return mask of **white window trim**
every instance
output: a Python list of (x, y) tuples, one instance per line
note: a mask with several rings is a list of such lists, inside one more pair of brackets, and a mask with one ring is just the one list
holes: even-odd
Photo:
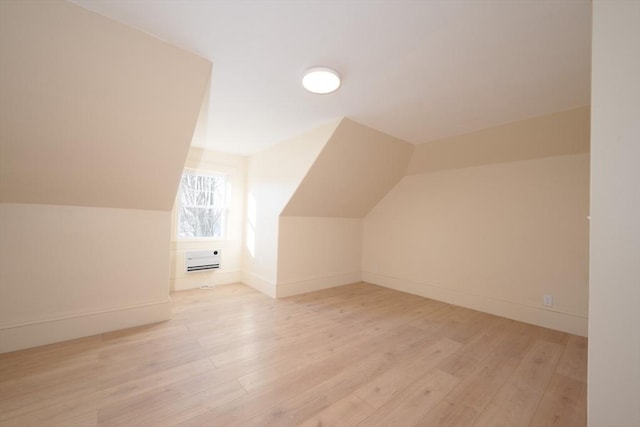
[[(229, 230), (229, 220), (231, 193), (231, 176), (229, 173), (213, 171), (205, 171), (189, 168), (185, 168), (182, 172), (181, 176), (186, 173), (202, 176), (213, 177), (221, 177), (225, 179), (225, 191), (223, 205), (224, 205), (221, 223), (222, 232), (220, 237), (190, 237), (186, 238), (180, 237), (180, 220), (182, 192), (182, 186), (179, 184), (174, 211), (174, 225), (175, 241), (184, 243), (193, 242), (218, 241), (223, 241), (228, 240)], [(209, 206), (202, 206), (206, 208)]]

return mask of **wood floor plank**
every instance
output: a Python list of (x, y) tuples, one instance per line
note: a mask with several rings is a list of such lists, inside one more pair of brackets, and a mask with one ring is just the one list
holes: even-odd
[(461, 378), (466, 376), (477, 369), (477, 365), (486, 359), (498, 353), (502, 355), (503, 347), (511, 344), (509, 336), (504, 329), (505, 324), (504, 319), (498, 318), (494, 318), (494, 322), (486, 324), (482, 330), (477, 332), (474, 338), (467, 341), (465, 345), (460, 347), (456, 353), (445, 359), (438, 366), (439, 369)]
[(183, 421), (247, 394), (237, 381), (232, 380), (199, 392), (159, 405), (154, 406), (153, 410), (149, 410), (136, 414), (134, 419), (130, 413), (123, 417), (117, 417), (106, 419), (99, 418), (99, 426), (112, 427), (118, 426), (125, 427), (132, 425), (134, 421), (136, 425), (161, 427), (176, 425)]
[[(3, 414), (11, 424), (20, 425), (30, 424), (37, 425), (52, 424), (56, 423), (62, 425), (75, 417), (80, 417), (88, 411), (97, 412), (99, 408), (111, 405), (117, 405), (121, 409), (136, 401), (136, 397), (146, 392), (157, 395), (158, 388), (168, 386), (183, 379), (188, 379), (193, 382), (192, 377), (202, 375), (215, 369), (209, 359), (204, 359), (199, 361), (185, 364), (174, 368), (159, 371), (148, 376), (101, 389), (96, 387), (91, 378), (87, 378), (87, 383), (89, 387), (72, 394), (53, 388), (59, 394), (54, 398), (43, 399), (37, 394), (32, 397), (36, 400), (29, 407), (21, 406), (19, 410), (9, 411)], [(121, 406), (116, 404), (122, 402)]]
[(18, 398), (40, 392), (45, 396), (52, 393), (54, 388), (58, 387), (70, 382), (79, 386), (88, 375), (95, 371), (98, 363), (98, 356), (96, 351), (93, 356), (84, 360), (73, 360), (73, 362), (62, 366), (59, 364), (54, 364), (48, 369), (42, 369), (35, 373), (29, 369), (16, 368), (14, 372), (23, 372), (24, 376), (15, 378), (10, 377), (2, 381), (0, 387), (0, 413), (4, 403), (8, 400)]
[(444, 398), (449, 391), (459, 382), (458, 378), (439, 370), (435, 369), (418, 378), (387, 403), (375, 411), (358, 425), (365, 426), (413, 426)]
[(316, 427), (325, 426), (344, 427), (357, 425), (375, 410), (363, 401), (354, 394), (351, 394), (346, 397), (337, 401), (318, 413), (310, 417), (299, 424), (302, 427)]
[(430, 411), (419, 421), (417, 425), (452, 426), (458, 426), (462, 427), (471, 426), (475, 420), (493, 397), (513, 374), (519, 364), (519, 360), (512, 358), (505, 358), (501, 352), (491, 352), (483, 359), (470, 365), (472, 369), (461, 368), (457, 372), (463, 375), (455, 375), (462, 380), (447, 394), (443, 400)]
[(552, 379), (536, 411), (531, 427), (574, 427), (586, 425), (586, 417), (587, 413), (586, 402), (586, 383), (563, 375), (555, 374)]
[(216, 369), (206, 369), (206, 370), (181, 377), (176, 377), (174, 381), (154, 389), (144, 390), (126, 399), (122, 399), (104, 403), (98, 412), (100, 425), (115, 425), (124, 424), (128, 421), (140, 419), (150, 412), (157, 412), (161, 407), (176, 405), (183, 400), (190, 401), (192, 396), (205, 393), (212, 389), (219, 390), (223, 385), (227, 385), (230, 389), (240, 395), (244, 395), (244, 389), (240, 390), (236, 385), (233, 373)]
[(425, 339), (417, 330), (410, 328), (396, 328), (382, 333), (370, 336), (368, 340), (356, 346), (349, 346), (341, 349), (328, 358), (309, 364), (301, 366), (297, 369), (281, 376), (267, 387), (263, 387), (238, 400), (197, 417), (184, 425), (193, 426), (205, 426), (215, 422), (221, 425), (230, 425), (243, 422), (275, 407), (280, 403), (284, 403), (305, 393), (309, 390), (330, 380), (351, 366), (358, 367), (368, 356), (374, 356), (371, 360), (376, 362), (386, 357), (403, 352), (408, 348), (419, 343)]
[(337, 325), (318, 326), (314, 328), (310, 328), (308, 333), (297, 332), (284, 336), (277, 336), (272, 339), (266, 340), (259, 340), (255, 342), (250, 342), (220, 353), (213, 351), (211, 357), (216, 366), (222, 366), (245, 358), (249, 358), (256, 355), (265, 354), (276, 351), (286, 351), (286, 349), (299, 347), (308, 345), (318, 341), (324, 341), (336, 338), (342, 327)]
[(380, 425), (409, 426), (586, 426), (587, 339), (364, 283), (353, 284), (277, 300), (273, 300), (242, 284), (220, 286), (208, 291), (197, 289), (172, 293), (173, 318), (169, 321), (112, 332), (86, 338), (0, 355), (0, 423), (3, 427), (44, 426), (98, 427), (111, 426), (323, 426)]
[(78, 415), (79, 416), (69, 418), (64, 420), (59, 423), (51, 422), (52, 423), (47, 423), (48, 427), (98, 427), (97, 415), (97, 411), (91, 411)]
[(387, 369), (391, 362), (388, 357), (380, 354), (372, 354), (358, 362), (347, 366), (339, 372), (307, 390), (285, 401), (265, 410), (248, 420), (242, 420), (236, 425), (248, 427), (279, 425), (297, 425), (314, 414), (318, 413), (345, 396), (349, 395), (366, 377), (374, 375)]
[(249, 391), (254, 391), (271, 383), (276, 381), (284, 375), (297, 370), (303, 369), (309, 365), (336, 355), (336, 349), (343, 351), (347, 351), (361, 345), (371, 339), (371, 335), (363, 332), (352, 334), (347, 334), (333, 338), (329, 341), (319, 342), (313, 344), (306, 347), (300, 347), (287, 352), (285, 356), (279, 359), (274, 358), (278, 362), (262, 369), (259, 369), (242, 376), (238, 379), (245, 389)]
[[(263, 412), (242, 425), (249, 426), (291, 424), (295, 425), (303, 421), (313, 414), (321, 411), (345, 396), (351, 394), (365, 383), (368, 378), (378, 378), (390, 370), (393, 366), (404, 365), (414, 361), (413, 365), (435, 365), (444, 353), (453, 351), (460, 345), (451, 341), (435, 344), (426, 351), (422, 351), (422, 346), (415, 346), (416, 342), (423, 341), (412, 333), (408, 334), (404, 331), (406, 339), (399, 339), (395, 341), (395, 346), (387, 348), (385, 352), (373, 352), (354, 363), (347, 365), (339, 372), (293, 398)], [(347, 355), (339, 355), (341, 360)]]
[(445, 398), (432, 409), (427, 412), (415, 425), (422, 426), (453, 427), (467, 427), (472, 425), (474, 421), (478, 416), (478, 411), (463, 401), (453, 401)]
[(520, 364), (508, 381), (492, 399), (474, 423), (473, 426), (484, 426), (488, 427), (528, 425), (533, 417), (536, 409), (555, 370), (563, 350), (563, 346), (538, 339), (525, 355)]
[(523, 389), (508, 381), (501, 389), (487, 407), (474, 422), (472, 426), (493, 426), (497, 427), (520, 426), (528, 426), (538, 404), (540, 399), (540, 394), (531, 389)]
[(416, 381), (417, 377), (432, 369), (462, 346), (460, 343), (447, 339), (443, 339), (415, 353), (414, 357), (403, 364), (397, 364), (378, 377), (360, 387), (355, 393), (360, 398), (374, 408), (379, 408), (399, 394), (408, 386)]
[(571, 378), (575, 380), (585, 382), (587, 377), (587, 340), (585, 337), (581, 337), (570, 335), (564, 353), (558, 365), (557, 373)]

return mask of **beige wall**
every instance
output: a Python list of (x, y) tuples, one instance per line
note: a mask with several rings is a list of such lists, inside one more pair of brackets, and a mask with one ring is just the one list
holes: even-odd
[(30, 203), (160, 210), (171, 210), (179, 178), (211, 72), (211, 62), (67, 2), (52, 0), (43, 2), (29, 1), (0, 2), (0, 65), (1, 69), (0, 126), (0, 202)]
[(361, 281), (362, 219), (370, 210), (404, 175), (413, 149), (412, 145), (348, 119), (342, 119), (326, 144), (315, 160), (283, 210), (279, 221), (277, 279), (277, 296), (282, 297)]
[[(172, 212), (171, 242), (171, 290), (177, 290), (195, 288), (205, 285), (213, 286), (241, 281), (243, 242), (243, 229), (246, 167), (246, 157), (217, 152), (196, 147), (192, 147), (189, 151), (185, 165), (185, 169), (202, 173), (215, 173), (227, 175), (230, 193), (227, 221), (227, 233), (224, 239), (220, 240), (199, 239), (181, 240), (176, 239), (177, 229), (176, 215), (177, 199)], [(186, 273), (184, 264), (185, 252), (189, 251), (215, 249), (221, 252), (221, 266), (218, 270)]]
[(0, 209), (0, 350), (4, 352), (167, 319), (171, 313), (168, 295), (170, 212), (123, 209), (2, 203)]
[(371, 209), (404, 175), (414, 147), (408, 143), (360, 124), (349, 119), (343, 119), (291, 198), (283, 211), (283, 215), (293, 216), (363, 218)]
[(278, 257), (279, 217), (283, 209), (339, 123), (335, 121), (325, 125), (272, 147), (249, 158), (247, 168), (247, 189), (245, 231), (245, 247), (243, 261), (242, 281), (268, 295), (276, 297)]
[(451, 169), (553, 156), (588, 152), (590, 107), (584, 106), (575, 109), (515, 122), (459, 136), (431, 142), (417, 146), (409, 166), (408, 174), (416, 174)]
[[(407, 175), (369, 214), (364, 221), (363, 280), (405, 291), (557, 329), (585, 335), (587, 322), (589, 154), (572, 154)], [(570, 144), (588, 151), (588, 132), (572, 132), (564, 128), (556, 134), (544, 132), (550, 118), (542, 117), (538, 122), (526, 121), (521, 128), (522, 137), (528, 138), (531, 132), (557, 140), (572, 134), (581, 139)], [(512, 124), (502, 129), (494, 129), (490, 132), (497, 138), (518, 139), (517, 125)], [(574, 120), (573, 111), (565, 115), (564, 127), (588, 126), (588, 120)], [(465, 148), (473, 135), (450, 140), (454, 146), (461, 141), (459, 148)], [(544, 294), (554, 295), (554, 307), (546, 308), (542, 303)], [(416, 148), (416, 154), (426, 159), (427, 144)], [(551, 120), (556, 128), (562, 120)], [(438, 142), (434, 155), (441, 151)]]
[(591, 236), (589, 326), (588, 423), (590, 427), (611, 426), (629, 427), (640, 425), (640, 124), (640, 1), (601, 1), (594, 1), (593, 19), (592, 95)]
[(64, 1), (26, 2), (0, 2), (0, 192), (1, 210), (0, 351), (7, 351), (162, 320), (169, 318), (169, 258), (171, 207), (211, 71), (210, 62), (149, 36)]
[(279, 228), (277, 298), (361, 281), (362, 219), (356, 218), (291, 217), (290, 217), (281, 215)]

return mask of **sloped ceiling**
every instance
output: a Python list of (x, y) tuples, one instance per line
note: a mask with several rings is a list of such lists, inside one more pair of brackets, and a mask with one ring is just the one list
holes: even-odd
[(170, 210), (204, 95), (208, 89), (211, 70), (211, 62), (145, 34), (66, 2), (58, 1), (24, 2), (1, 2), (0, 45), (0, 201), (5, 202)]
[[(511, 1), (443, 0), (413, 1), (346, 0), (334, 1), (247, 0), (175, 1), (143, 0), (72, 0), (77, 4), (183, 47), (215, 62), (207, 136), (197, 144), (214, 150), (250, 155), (339, 117), (349, 117), (365, 125), (415, 144), (419, 144), (588, 104), (590, 98), (591, 0), (515, 0)], [(344, 76), (341, 89), (328, 97), (307, 93), (300, 84), (303, 71), (312, 66), (334, 66)]]
[(578, 108), (486, 129), (472, 133), (418, 145), (410, 161), (407, 174), (417, 174), (452, 169), (554, 156), (588, 153), (590, 148), (590, 107)]
[(282, 212), (282, 216), (303, 216), (326, 217), (363, 218), (377, 203), (404, 175), (414, 147), (409, 143), (367, 127), (349, 119), (343, 119), (334, 132)]

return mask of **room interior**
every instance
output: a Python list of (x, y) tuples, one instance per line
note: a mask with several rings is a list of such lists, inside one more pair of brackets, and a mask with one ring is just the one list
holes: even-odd
[[(303, 92), (295, 74), (314, 62), (292, 71), (292, 87), (309, 107), (308, 111), (286, 99), (271, 110), (243, 93), (233, 102), (255, 104), (243, 119), (218, 113), (226, 106), (216, 100), (228, 95), (217, 80), (218, 58), (205, 55), (204, 46), (162, 31), (161, 18), (135, 21), (144, 4), (127, 8), (112, 2), (7, 2), (1, 3), (0, 48), (0, 352), (5, 353), (169, 320), (173, 298), (183, 290), (242, 283), (273, 299), (289, 298), (361, 282), (588, 338), (588, 423), (593, 426), (640, 424), (640, 262), (640, 173), (636, 163), (640, 156), (640, 54), (640, 3), (624, 1), (565, 2), (515, 13), (509, 5), (499, 12), (520, 17), (549, 12), (556, 32), (574, 12), (589, 24), (587, 33), (571, 34), (539, 60), (559, 63), (557, 75), (545, 75), (541, 64), (538, 81), (514, 77), (524, 68), (516, 59), (540, 57), (540, 52), (513, 54), (497, 77), (506, 88), (482, 87), (425, 111), (419, 101), (385, 108), (401, 117), (385, 117), (377, 108), (359, 116), (348, 98), (329, 98), (346, 92), (368, 104), (384, 104), (386, 86), (374, 95), (363, 89), (376, 83), (345, 66), (343, 86), (332, 95), (314, 95)], [(226, 174), (231, 186), (226, 235), (222, 241), (182, 240), (176, 237), (176, 193), (184, 169)], [(185, 252), (215, 248), (222, 252), (221, 268), (211, 272), (185, 273)], [(440, 91), (466, 89), (461, 75), (447, 68), (446, 46), (430, 53), (444, 55), (433, 70), (451, 75)], [(404, 68), (415, 64), (410, 45), (385, 72), (401, 81)], [(461, 11), (468, 2), (445, 7), (436, 1), (446, 18)], [(323, 61), (331, 57), (321, 50), (303, 61)], [(494, 93), (507, 90), (512, 99), (494, 100)], [(477, 64), (477, 73), (495, 70), (492, 65)], [(229, 76), (223, 60), (219, 66), (222, 81)], [(292, 17), (260, 15), (268, 22)], [(263, 140), (250, 138), (253, 124)], [(226, 55), (236, 49), (230, 36)], [(374, 45), (361, 56), (376, 56)], [(472, 108), (485, 100), (486, 112)], [(453, 66), (472, 66), (449, 58)], [(420, 121), (433, 132), (423, 135)], [(532, 92), (519, 93), (524, 82)], [(274, 52), (274, 63), (286, 54)], [(522, 108), (518, 97), (530, 101)], [(264, 13), (268, 6), (253, 4)], [(246, 19), (254, 26), (261, 18)], [(339, 33), (328, 40), (352, 35)]]

